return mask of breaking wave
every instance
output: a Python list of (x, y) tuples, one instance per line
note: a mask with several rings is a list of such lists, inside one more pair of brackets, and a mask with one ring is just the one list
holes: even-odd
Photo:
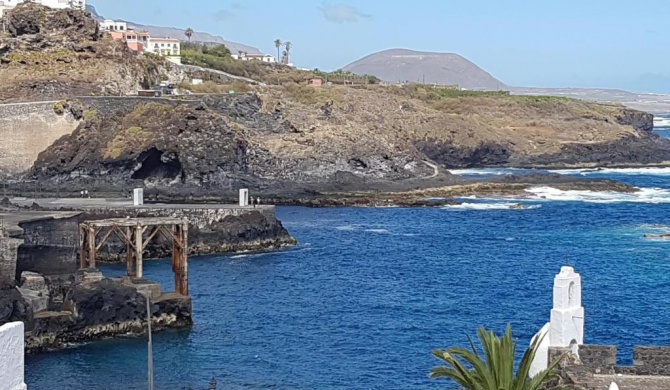
[(595, 203), (622, 203), (626, 202), (635, 203), (670, 203), (670, 190), (658, 188), (640, 188), (636, 193), (626, 193), (602, 191), (561, 190), (556, 188), (543, 186), (544, 187), (535, 187), (525, 190), (531, 197), (531, 199), (559, 201), (577, 201)]
[(670, 167), (649, 167), (645, 168), (609, 168), (587, 169), (577, 169), (555, 170), (549, 171), (551, 172), (566, 175), (578, 175), (585, 176), (597, 174), (598, 175), (609, 175), (616, 174), (614, 175), (647, 176), (670, 176)]
[(509, 203), (464, 203), (456, 205), (449, 205), (442, 207), (443, 209), (454, 210), (517, 210), (532, 209), (536, 209), (541, 207), (541, 205), (521, 205), (518, 203)]

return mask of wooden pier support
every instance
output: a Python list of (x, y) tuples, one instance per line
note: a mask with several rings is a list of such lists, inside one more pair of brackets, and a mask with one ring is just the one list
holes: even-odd
[(112, 234), (119, 238), (126, 247), (126, 261), (127, 275), (143, 278), (143, 253), (149, 243), (160, 234), (172, 243), (172, 267), (175, 278), (175, 292), (184, 295), (188, 295), (188, 268), (187, 264), (188, 252), (188, 221), (184, 219), (170, 218), (127, 218), (125, 219), (112, 219), (82, 222), (79, 227), (80, 235), (80, 268), (96, 268), (96, 253), (102, 247)]

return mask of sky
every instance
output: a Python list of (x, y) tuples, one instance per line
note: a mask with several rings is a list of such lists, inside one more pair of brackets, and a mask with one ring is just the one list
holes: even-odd
[(617, 88), (638, 92), (670, 93), (670, 27), (664, 24), (670, 14), (670, 0), (344, 0), (340, 1), (302, 0), (188, 0), (89, 0), (101, 16), (144, 24), (194, 29), (259, 48), (262, 52), (277, 54), (273, 42), (278, 38), (293, 43), (292, 60), (298, 67), (335, 70), (374, 52), (394, 48), (457, 53), (472, 61), (508, 85), (535, 87)]

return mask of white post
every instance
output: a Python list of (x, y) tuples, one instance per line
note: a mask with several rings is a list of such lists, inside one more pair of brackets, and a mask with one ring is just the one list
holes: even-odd
[(249, 205), (249, 190), (247, 189), (240, 189), (239, 192), (239, 206), (243, 207)]
[(143, 189), (141, 188), (136, 188), (135, 190), (134, 188), (133, 202), (134, 206), (141, 206), (144, 204), (143, 195)]
[(21, 322), (13, 322), (0, 326), (0, 386), (6, 390), (26, 390), (27, 386), (24, 382), (24, 324)]

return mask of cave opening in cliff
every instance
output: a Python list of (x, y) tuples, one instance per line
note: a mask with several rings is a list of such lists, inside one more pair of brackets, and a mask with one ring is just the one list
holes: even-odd
[(141, 164), (141, 167), (132, 174), (132, 179), (145, 180), (172, 180), (183, 176), (182, 164), (176, 156), (173, 158), (164, 158), (164, 152), (155, 148), (151, 148), (141, 154), (138, 160)]

